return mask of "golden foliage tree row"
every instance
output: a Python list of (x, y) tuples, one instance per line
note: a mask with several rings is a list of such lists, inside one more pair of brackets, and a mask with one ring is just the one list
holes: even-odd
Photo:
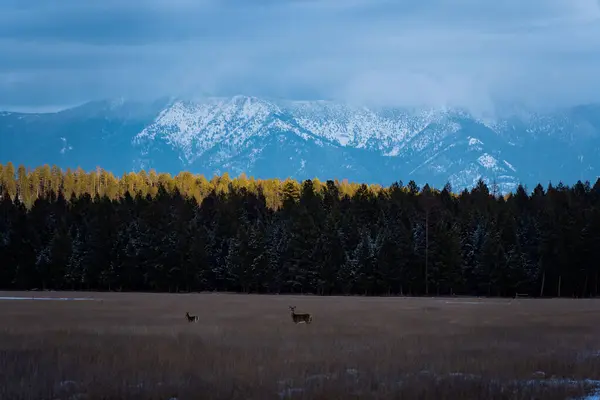
[[(155, 196), (158, 192), (158, 188), (161, 184), (169, 191), (175, 188), (186, 197), (194, 197), (199, 204), (211, 191), (226, 192), (232, 188), (242, 188), (254, 192), (260, 189), (265, 197), (267, 206), (277, 210), (282, 204), (283, 193), (295, 193), (298, 198), (302, 183), (289, 178), (285, 180), (248, 178), (244, 173), (232, 179), (227, 172), (220, 176), (213, 176), (210, 180), (202, 175), (196, 175), (186, 171), (181, 172), (174, 176), (168, 173), (158, 173), (154, 170), (124, 173), (121, 177), (117, 177), (110, 172), (98, 167), (94, 171), (87, 172), (80, 168), (63, 170), (56, 166), (43, 165), (32, 169), (21, 165), (16, 168), (11, 161), (5, 164), (0, 164), (0, 194), (6, 192), (13, 198), (17, 197), (29, 208), (37, 198), (53, 192), (57, 194), (60, 190), (68, 198), (73, 194), (77, 196), (87, 193), (94, 197), (95, 195), (106, 196), (111, 199), (118, 199), (128, 192), (133, 196), (137, 194)], [(341, 195), (353, 196), (361, 186), (365, 186), (374, 195), (385, 189), (376, 184), (364, 185), (336, 180), (335, 183)], [(312, 180), (316, 191), (323, 191), (325, 184), (316, 178)]]

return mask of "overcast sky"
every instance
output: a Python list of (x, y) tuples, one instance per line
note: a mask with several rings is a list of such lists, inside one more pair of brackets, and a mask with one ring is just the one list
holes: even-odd
[(388, 105), (439, 105), (479, 108), (498, 103), (520, 103), (556, 106), (600, 100), (600, 0), (0, 0), (0, 106), (6, 109), (50, 109), (95, 99), (115, 97), (152, 98), (164, 95), (224, 95), (241, 94), (296, 99), (332, 99)]

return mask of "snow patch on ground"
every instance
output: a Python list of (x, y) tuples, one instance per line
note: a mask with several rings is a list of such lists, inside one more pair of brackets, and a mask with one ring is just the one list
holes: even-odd
[(90, 298), (75, 298), (53, 297), (21, 297), (3, 296), (5, 297), (0, 297), (0, 300), (30, 300), (53, 301), (97, 301), (100, 299)]
[(494, 157), (487, 153), (484, 153), (483, 155), (478, 158), (478, 162), (484, 167), (487, 169), (492, 169), (496, 167), (497, 165), (497, 161)]
[(483, 143), (483, 142), (476, 138), (471, 137), (470, 139), (469, 137), (469, 146), (482, 145)]
[(401, 148), (399, 145), (395, 145), (390, 151), (386, 152), (383, 153), (384, 156), (395, 157), (393, 156), (398, 156), (400, 153)]
[(516, 170), (513, 165), (508, 162), (509, 161), (504, 160), (503, 161), (507, 167), (508, 166), (513, 172), (516, 172)]
[[(577, 398), (564, 400), (600, 400), (600, 380), (588, 379), (576, 379), (552, 377), (546, 378), (546, 373), (542, 371), (534, 371), (529, 379), (504, 380), (492, 379), (476, 374), (461, 372), (453, 372), (445, 374), (438, 374), (432, 371), (422, 369), (419, 373), (407, 373), (395, 383), (400, 386), (415, 378), (419, 379), (425, 377), (431, 378), (438, 382), (444, 379), (456, 379), (475, 382), (480, 381), (498, 388), (514, 386), (517, 387), (529, 386), (550, 387), (580, 387), (585, 386), (592, 389), (591, 393), (585, 396)], [(305, 377), (303, 384), (292, 379), (287, 379), (278, 381), (279, 390), (278, 393), (280, 399), (290, 399), (299, 397), (303, 397), (310, 391), (312, 384), (318, 384), (326, 380), (335, 379), (345, 379), (347, 384), (357, 383), (360, 378), (358, 369), (354, 368), (346, 368), (345, 373), (321, 374), (312, 375)]]

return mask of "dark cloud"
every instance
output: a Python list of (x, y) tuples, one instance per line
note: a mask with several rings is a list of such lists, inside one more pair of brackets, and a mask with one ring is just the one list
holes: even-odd
[(221, 95), (238, 93), (293, 98), (321, 97), (390, 104), (460, 105), (473, 108), (490, 107), (497, 101), (554, 104), (599, 100), (600, 82), (595, 78), (600, 67), (600, 10), (597, 0), (408, 0), (130, 0), (126, 1), (36, 0), (3, 0), (0, 10), (0, 106), (27, 107), (70, 104), (106, 97), (142, 97), (202, 93)]

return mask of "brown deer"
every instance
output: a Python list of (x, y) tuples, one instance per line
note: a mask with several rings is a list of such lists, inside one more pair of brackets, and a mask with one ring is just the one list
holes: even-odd
[(297, 324), (299, 323), (303, 323), (310, 324), (312, 321), (312, 315), (307, 313), (301, 314), (296, 314), (295, 311), (296, 307), (294, 306), (289, 306), (290, 309), (293, 322)]
[(188, 313), (190, 312), (186, 312), (186, 317), (188, 322), (198, 322), (199, 319), (198, 316), (192, 316)]

